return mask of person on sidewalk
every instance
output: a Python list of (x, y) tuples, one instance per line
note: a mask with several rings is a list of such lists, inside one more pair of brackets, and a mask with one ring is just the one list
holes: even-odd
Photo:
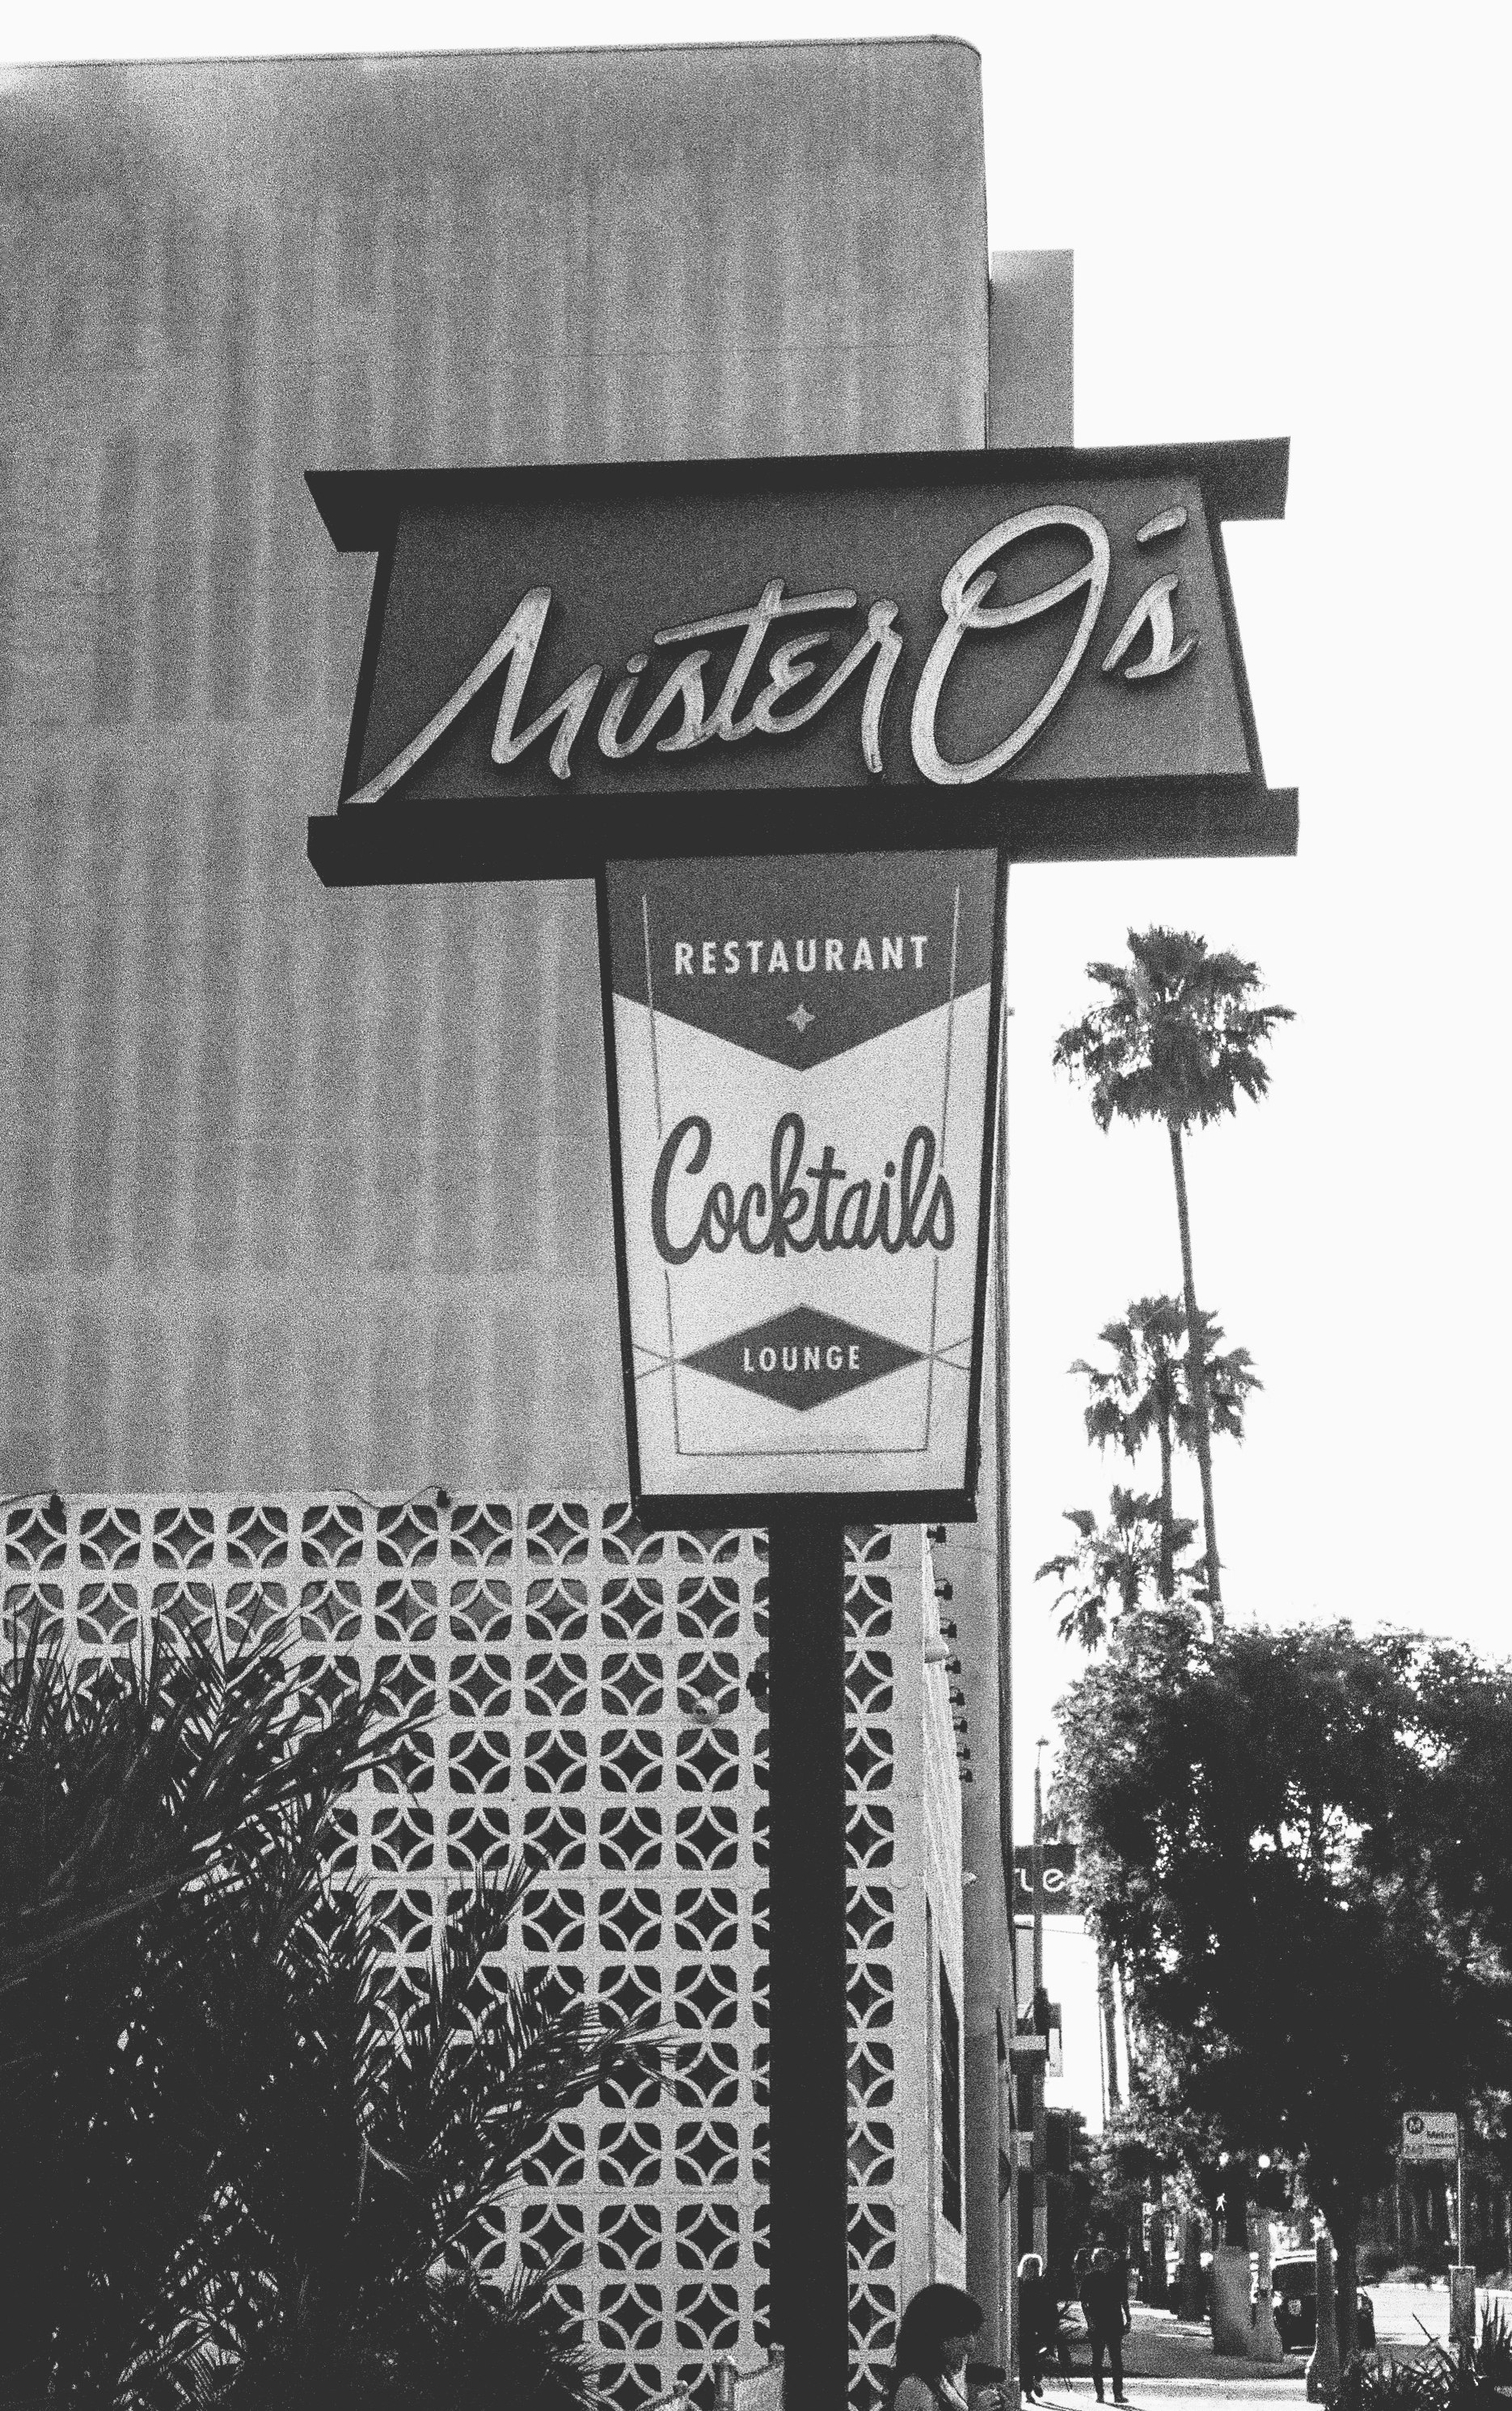
[(982, 2309), (973, 2297), (953, 2286), (935, 2283), (923, 2288), (911, 2298), (899, 2323), (894, 2365), (883, 2389), (883, 2411), (1008, 2411), (1004, 2389), (995, 2381), (967, 2389), (965, 2373), (971, 2342), (982, 2323)]
[(1105, 2244), (1095, 2249), (1082, 2285), (1080, 2299), (1091, 2345), (1094, 2389), (1098, 2402), (1104, 2401), (1104, 2360), (1111, 2370), (1114, 2404), (1125, 2401), (1121, 2341), (1132, 2325), (1127, 2298), (1127, 2278), (1121, 2278), (1112, 2255)]
[(1027, 2252), (1020, 2260), (1017, 2275), (1021, 2373), (1024, 2395), (1029, 2402), (1041, 2401), (1044, 2374), (1054, 2349), (1058, 2324), (1054, 2296), (1044, 2274), (1042, 2262), (1039, 2255)]

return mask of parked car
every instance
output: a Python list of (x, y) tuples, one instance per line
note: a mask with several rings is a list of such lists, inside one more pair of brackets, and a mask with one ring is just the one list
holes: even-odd
[[(1316, 2340), (1316, 2279), (1315, 2256), (1310, 2253), (1277, 2258), (1272, 2267), (1272, 2297), (1274, 2318), (1285, 2350), (1311, 2350)], [(1373, 2350), (1375, 2343), (1374, 2309), (1369, 2296), (1361, 2289), (1357, 2294), (1358, 2340), (1362, 2350)]]

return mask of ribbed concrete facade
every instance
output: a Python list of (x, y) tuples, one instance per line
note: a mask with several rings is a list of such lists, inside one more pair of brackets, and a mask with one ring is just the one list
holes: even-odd
[[(0, 1061), (11, 1103), (0, 1186), (0, 1444), (7, 1633), (39, 1615), (85, 1657), (126, 1647), (152, 1616), (292, 1616), (298, 1658), (315, 1688), (390, 1665), (434, 1707), (433, 1748), (404, 1793), (356, 1804), (347, 1864), (370, 1884), (400, 1973), (429, 1943), (439, 1894), (479, 1850), (529, 1848), (549, 1869), (525, 1953), (614, 1999), (653, 2004), (693, 2040), (691, 2072), (658, 2101), (596, 2105), (500, 2213), (497, 2258), (550, 2258), (626, 2404), (763, 2338), (763, 1727), (741, 1684), (763, 1635), (764, 1567), (753, 1536), (652, 1538), (627, 1518), (595, 935), (586, 887), (325, 893), (304, 860), (305, 816), (334, 805), (368, 594), (368, 565), (333, 555), (301, 483), (304, 469), (980, 446), (986, 423), (988, 280), (977, 60), (955, 43), (22, 72), (0, 90), (0, 734), (7, 875), (0, 899)], [(850, 1542), (852, 2278), (859, 2403), (913, 2286), (961, 2270), (963, 2037), (960, 1814), (946, 1675), (924, 1668), (934, 1575), (916, 1529)]]
[(985, 413), (987, 287), (977, 60), (957, 44), (923, 44), (22, 72), (0, 95), (0, 507), (4, 526), (0, 678), (7, 867), (0, 942), (0, 1054), (19, 1104), (1, 1177), (5, 1487), (414, 1488), (419, 1481), (604, 1484), (622, 1479), (594, 929), (588, 888), (325, 895), (304, 861), (305, 815), (334, 805), (371, 571), (333, 554), (301, 482), (305, 468), (980, 445)]

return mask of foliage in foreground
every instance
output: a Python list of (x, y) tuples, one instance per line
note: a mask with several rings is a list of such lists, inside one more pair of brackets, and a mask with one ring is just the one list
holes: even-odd
[(1402, 2363), (1389, 2357), (1353, 2355), (1342, 2368), (1338, 2390), (1329, 2399), (1330, 2411), (1472, 2411), (1473, 2406), (1503, 2403), (1512, 2386), (1512, 2331), (1499, 2307), (1483, 2313), (1479, 2337), (1474, 2345), (1451, 2351), (1435, 2341), (1425, 2359)]
[(589, 2373), (573, 2338), (538, 2287), (502, 2294), (474, 2276), (486, 2207), (559, 2113), (603, 2082), (647, 2076), (646, 2048), (535, 1978), (499, 1968), (530, 1879), (522, 1867), (452, 1899), (440, 1949), (406, 1990), (393, 1989), (363, 1897), (327, 1871), (356, 1783), (396, 1790), (415, 1735), (375, 1692), (346, 1697), (325, 1723), (309, 1718), (276, 1629), (226, 1653), (197, 1634), (159, 1628), (146, 1654), (81, 1684), (34, 1642), (0, 1677), (0, 2081), (6, 2103), (7, 2185), (0, 2188), (0, 2400), (167, 2410), (195, 2404), (263, 2406), (512, 2404), (559, 2411), (585, 2397)]

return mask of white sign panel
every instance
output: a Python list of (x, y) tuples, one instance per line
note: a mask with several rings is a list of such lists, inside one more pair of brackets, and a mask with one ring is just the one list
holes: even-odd
[(1459, 2123), (1456, 2113), (1434, 2111), (1413, 2111), (1404, 2114), (1403, 2124), (1402, 2157), (1406, 2161), (1443, 2162), (1456, 2160), (1459, 2155)]
[(615, 1071), (622, 1297), (628, 1329), (632, 1484), (642, 1500), (961, 1496), (974, 1482), (989, 1089), (1000, 929), (997, 855), (981, 851), (610, 863), (604, 889)]

